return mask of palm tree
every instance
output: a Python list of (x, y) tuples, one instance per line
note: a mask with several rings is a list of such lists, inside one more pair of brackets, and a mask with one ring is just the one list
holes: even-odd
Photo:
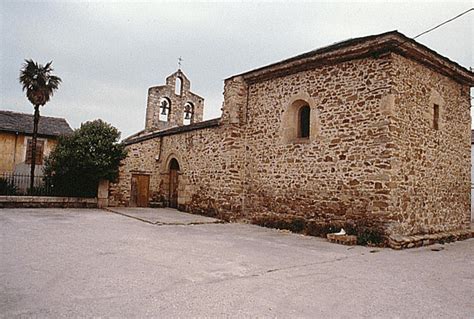
[(31, 154), (32, 158), (31, 165), (30, 190), (33, 190), (34, 182), (34, 173), (35, 169), (37, 137), (39, 120), (40, 118), (39, 107), (44, 105), (49, 101), (55, 90), (57, 90), (62, 80), (58, 77), (51, 74), (53, 68), (51, 67), (52, 61), (49, 62), (44, 66), (35, 62), (30, 59), (25, 61), (21, 70), (19, 80), (22, 85), (28, 99), (34, 106), (34, 122), (32, 144)]

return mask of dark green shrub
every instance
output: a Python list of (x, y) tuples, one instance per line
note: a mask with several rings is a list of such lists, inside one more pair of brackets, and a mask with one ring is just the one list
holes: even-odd
[(304, 218), (285, 215), (281, 216), (276, 214), (270, 214), (272, 215), (260, 216), (256, 217), (251, 220), (252, 223), (264, 227), (291, 231), (296, 233), (300, 233), (304, 231), (306, 227), (306, 221)]
[(299, 233), (303, 232), (306, 227), (306, 221), (304, 218), (298, 217), (296, 217), (291, 220), (290, 228), (291, 231)]
[(385, 233), (382, 228), (378, 225), (369, 222), (362, 219), (357, 221), (352, 222), (348, 222), (344, 224), (344, 228), (347, 234), (357, 236), (357, 245), (384, 246), (386, 243), (386, 237)]
[(306, 224), (305, 233), (306, 234), (311, 236), (324, 237), (329, 233), (334, 233), (340, 231), (342, 225), (338, 224), (328, 224), (319, 222), (311, 221)]
[(382, 232), (376, 229), (362, 229), (356, 234), (357, 236), (357, 243), (358, 245), (362, 245), (377, 246), (384, 245), (385, 238), (385, 234)]
[(15, 185), (7, 179), (5, 178), (0, 178), (0, 195), (16, 195), (17, 193), (17, 189)]
[(116, 180), (120, 163), (126, 156), (125, 146), (121, 143), (119, 143), (120, 133), (116, 128), (100, 120), (83, 123), (80, 128), (75, 130), (71, 135), (60, 137), (58, 144), (45, 161), (45, 181), (47, 185), (53, 186), (55, 195), (66, 196), (91, 197), (96, 197), (98, 184), (100, 179), (106, 179), (112, 181)]
[(33, 196), (48, 196), (52, 195), (52, 189), (44, 185), (42, 186), (38, 186), (31, 188), (28, 189), (27, 194)]
[(354, 221), (342, 223), (335, 222), (327, 223), (319, 221), (307, 220), (301, 217), (297, 217), (286, 215), (281, 216), (276, 214), (270, 214), (268, 215), (262, 215), (254, 217), (251, 221), (252, 223), (263, 227), (288, 230), (297, 233), (303, 233), (307, 235), (321, 237), (326, 237), (327, 234), (339, 232), (343, 227), (347, 234), (357, 236), (357, 242), (359, 245), (380, 246), (384, 246), (386, 243), (386, 237), (385, 233), (381, 227), (363, 220)]

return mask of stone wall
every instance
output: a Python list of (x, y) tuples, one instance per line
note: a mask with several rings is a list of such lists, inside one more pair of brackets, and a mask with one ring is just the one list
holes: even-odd
[(169, 195), (169, 167), (171, 159), (176, 159), (180, 165), (178, 195), (178, 205), (180, 209), (228, 219), (238, 218), (242, 207), (242, 185), (241, 181), (242, 163), (242, 135), (238, 127), (231, 125), (220, 126), (154, 138), (137, 143), (128, 145), (129, 155), (120, 168), (120, 174), (119, 181), (111, 185), (110, 194), (110, 205), (128, 206), (130, 202), (131, 177), (133, 173), (150, 174), (150, 197), (151, 201), (166, 205)]
[(474, 223), (474, 181), (474, 144), (471, 144), (471, 211), (471, 223)]
[[(245, 214), (250, 219), (260, 215), (300, 216), (306, 219), (328, 224), (342, 223), (346, 221), (363, 219), (375, 222), (386, 221), (390, 200), (390, 173), (393, 147), (390, 143), (385, 97), (391, 92), (390, 88), (393, 71), (389, 54), (378, 58), (367, 58), (319, 68), (253, 84), (249, 88), (248, 121), (244, 128), (247, 138), (247, 154), (245, 178), (248, 184)], [(311, 130), (309, 139), (288, 138), (282, 131), (290, 129), (290, 136), (296, 124), (295, 118), (287, 115), (293, 103), (304, 100), (311, 108)]]
[[(391, 205), (393, 210), (393, 218), (398, 221), (392, 232), (404, 235), (410, 235), (451, 231), (470, 227), (470, 107), (469, 87), (458, 83), (443, 75), (399, 55), (393, 55), (393, 62), (396, 72), (394, 77), (395, 107), (391, 113), (390, 133), (395, 147), (394, 152), (397, 159), (393, 164)], [(434, 128), (434, 104), (439, 105), (439, 129)]]
[[(128, 156), (121, 164), (119, 171), (119, 177), (117, 183), (110, 183), (109, 194), (109, 206), (129, 206), (131, 187), (131, 178), (133, 173), (146, 174), (152, 176), (159, 174), (156, 158), (160, 155), (160, 146), (161, 142), (159, 138), (156, 139), (149, 139), (143, 142), (132, 144), (127, 146)], [(150, 198), (155, 198), (159, 184), (156, 184), (156, 178), (150, 178)]]
[[(149, 88), (148, 93), (145, 126), (145, 130), (148, 132), (156, 130), (160, 130), (176, 126), (180, 126), (183, 125), (184, 107), (187, 102), (191, 102), (194, 107), (194, 114), (191, 120), (191, 124), (202, 121), (203, 115), (204, 99), (196, 94), (190, 91), (190, 82), (181, 70), (179, 70), (166, 78), (166, 85), (156, 86)], [(162, 98), (165, 98), (169, 101), (171, 109), (167, 121), (160, 121), (160, 103)], [(176, 94), (175, 89), (176, 81), (181, 80), (181, 91)]]
[[(319, 227), (339, 227), (348, 223), (356, 228), (375, 229), (387, 235), (407, 236), (455, 231), (469, 226), (470, 106), (469, 88), (427, 66), (387, 50), (330, 63), (317, 63), (310, 69), (287, 70), (277, 65), (278, 73), (271, 78), (258, 69), (255, 76), (240, 75), (225, 80), (223, 112), (218, 126), (191, 124), (188, 130), (170, 129), (129, 140), (129, 155), (122, 165), (118, 182), (110, 186), (110, 205), (129, 205), (132, 173), (150, 174), (150, 200), (166, 206), (169, 196), (170, 162), (174, 157), (179, 163), (178, 207), (187, 211), (215, 216), (229, 220), (245, 220), (261, 224), (281, 220), (319, 226), (307, 233), (317, 234)], [(298, 135), (299, 110), (304, 105), (310, 108), (310, 133), (306, 139)], [(434, 103), (439, 107), (439, 120), (434, 124)]]

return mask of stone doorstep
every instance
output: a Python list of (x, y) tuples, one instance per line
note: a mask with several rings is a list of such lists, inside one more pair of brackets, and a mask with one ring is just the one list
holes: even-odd
[(154, 208), (161, 208), (166, 207), (165, 203), (161, 202), (154, 201), (150, 201), (149, 203), (149, 207)]
[(357, 237), (353, 235), (337, 235), (333, 233), (329, 233), (331, 234), (327, 234), (327, 238), (331, 243), (335, 243), (339, 244), (352, 246), (357, 244)]
[(419, 247), (424, 246), (431, 245), (436, 243), (445, 242), (449, 242), (468, 239), (474, 237), (474, 229), (467, 229), (465, 230), (459, 230), (446, 232), (442, 232), (434, 234), (418, 235), (409, 236), (395, 235), (391, 235), (388, 242), (389, 246), (394, 249), (399, 249)]

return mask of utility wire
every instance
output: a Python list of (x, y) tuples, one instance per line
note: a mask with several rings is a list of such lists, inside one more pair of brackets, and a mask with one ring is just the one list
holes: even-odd
[[(474, 8), (471, 8), (467, 10), (435, 26), (411, 38), (411, 40), (415, 40), (415, 39), (432, 31), (446, 24), (455, 20), (468, 13), (472, 11), (474, 11)], [(401, 43), (394, 47), (396, 48), (400, 46), (409, 41), (410, 40), (407, 40)], [(471, 100), (474, 100), (474, 97), (471, 97)], [(474, 105), (472, 105), (469, 107), (474, 107)]]
[(474, 8), (471, 8), (459, 14), (454, 17), (447, 20), (427, 30), (415, 36), (414, 37), (404, 41), (394, 47), (395, 48), (396, 48), (404, 44), (410, 40), (413, 40), (436, 29), (450, 22), (455, 20), (464, 15), (472, 11), (474, 11)]
[[(471, 8), (459, 14), (454, 17), (447, 20), (423, 32), (413, 37), (411, 40), (415, 40), (417, 38), (434, 30), (448, 23), (453, 21), (466, 14), (472, 11), (474, 11), (474, 8)], [(400, 46), (409, 41), (410, 40), (407, 40), (403, 42), (394, 47), (395, 48), (399, 47)], [(474, 107), (474, 105), (471, 104), (470, 108)], [(471, 97), (471, 100), (474, 100), (474, 97)], [(472, 68), (470, 68), (470, 71), (472, 71)]]
[(450, 19), (447, 20), (434, 27), (419, 34), (412, 38), (413, 40), (436, 29), (466, 14), (470, 12), (470, 11), (474, 11), (474, 8), (471, 8), (467, 10)]

